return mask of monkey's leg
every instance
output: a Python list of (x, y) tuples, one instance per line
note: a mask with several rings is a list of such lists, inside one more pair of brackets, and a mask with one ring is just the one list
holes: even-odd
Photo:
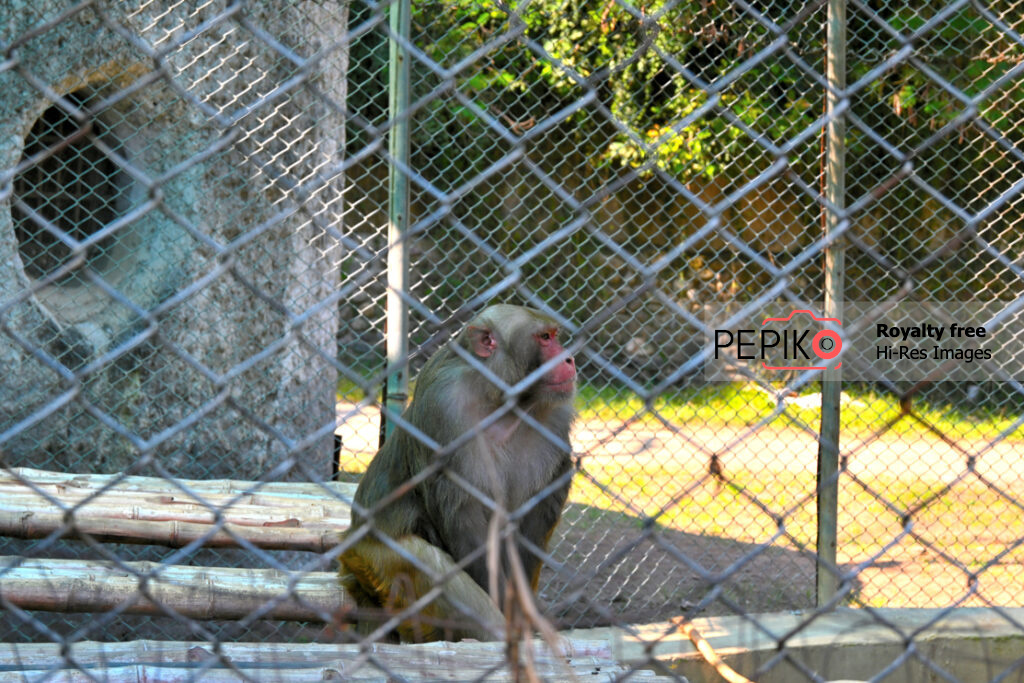
[[(360, 594), (374, 596), (373, 605), (393, 611), (403, 611), (433, 588), (435, 583), (431, 576), (441, 577), (454, 571), (453, 575), (440, 584), (441, 594), (420, 610), (418, 615), (404, 620), (397, 629), (403, 641), (414, 642), (438, 640), (448, 635), (455, 640), (466, 638), (493, 640), (501, 634), (505, 619), (487, 593), (467, 574), (458, 568), (450, 555), (416, 536), (407, 536), (397, 540), (405, 551), (418, 559), (425, 572), (377, 539), (367, 536), (342, 555), (342, 562), (348, 574), (343, 570), (342, 583), (358, 600)], [(358, 587), (351, 585), (354, 579)]]

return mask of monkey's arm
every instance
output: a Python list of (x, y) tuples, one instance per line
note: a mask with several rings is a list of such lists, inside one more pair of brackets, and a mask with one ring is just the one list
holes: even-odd
[[(519, 525), (519, 534), (533, 544), (546, 551), (552, 534), (559, 520), (570, 489), (571, 480), (567, 480), (563, 485), (531, 508), (521, 519)], [(537, 591), (543, 559), (532, 552), (520, 540), (518, 547), (524, 569), (531, 582), (532, 591)], [(571, 468), (568, 455), (556, 478), (562, 476)]]
[(357, 600), (360, 607), (382, 612), (375, 620), (365, 613), (359, 620), (360, 631), (366, 636), (392, 615), (406, 610), (437, 586), (441, 592), (429, 604), (403, 619), (396, 628), (401, 640), (407, 642), (422, 642), (448, 638), (454, 640), (468, 638), (490, 640), (501, 637), (504, 618), (487, 593), (463, 572), (457, 569), (453, 560), (448, 554), (417, 536), (409, 535), (397, 540), (401, 550), (415, 560), (409, 559), (372, 536), (366, 536), (342, 556), (343, 567), (341, 575), (341, 583)]

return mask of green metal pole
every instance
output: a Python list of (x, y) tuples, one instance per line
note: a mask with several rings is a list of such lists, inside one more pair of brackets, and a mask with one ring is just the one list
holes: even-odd
[[(395, 36), (408, 40), (410, 33), (411, 0), (394, 0), (388, 11), (391, 32), (389, 79), (389, 111), (392, 124), (389, 137), (389, 151), (392, 159), (389, 171), (389, 207), (387, 281), (386, 342), (388, 371), (384, 404), (390, 409), (400, 413), (404, 407), (409, 391), (408, 352), (409, 321), (407, 304), (402, 295), (409, 291), (409, 246), (406, 239), (409, 222), (409, 206), (410, 200), (408, 176), (398, 165), (408, 166), (410, 154), (410, 129), (407, 115), (410, 98), (410, 56)], [(382, 441), (395, 427), (382, 416)]]
[[(819, 607), (833, 598), (838, 590), (838, 577), (824, 565), (835, 566), (837, 555), (839, 444), (841, 381), (841, 368), (825, 370), (822, 379), (822, 398), (817, 480), (817, 548), (816, 596)], [(828, 120), (825, 190), (827, 199), (840, 210), (845, 207), (845, 116), (835, 113), (841, 103), (846, 84), (846, 0), (828, 0), (826, 74), (830, 87), (827, 97)], [(825, 250), (825, 290), (824, 315), (842, 320), (845, 265), (845, 251), (840, 239)], [(834, 233), (841, 219), (836, 211), (826, 210), (825, 235)]]

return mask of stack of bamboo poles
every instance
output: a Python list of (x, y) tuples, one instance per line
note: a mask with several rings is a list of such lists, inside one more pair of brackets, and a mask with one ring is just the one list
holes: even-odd
[[(38, 540), (58, 533), (68, 537), (88, 536), (100, 542), (136, 543), (180, 547), (196, 542), (211, 547), (253, 546), (264, 549), (324, 552), (334, 546), (350, 521), (348, 501), (354, 493), (355, 484), (180, 480), (175, 482), (153, 477), (67, 474), (24, 468), (0, 469), (0, 535)], [(161, 614), (160, 605), (197, 619), (234, 619), (251, 613), (260, 606), (269, 606), (263, 616), (268, 619), (314, 621), (336, 612), (345, 602), (334, 572), (309, 572), (294, 577), (278, 570), (160, 565), (156, 563), (44, 559), (0, 555), (0, 596), (22, 609), (76, 612), (103, 611), (119, 607), (126, 613)], [(146, 591), (139, 592), (141, 576), (146, 577)]]
[[(619, 680), (625, 677), (653, 681), (670, 680), (616, 663), (608, 642), (558, 638), (551, 642), (528, 640), (517, 645), (518, 657), (509, 657), (506, 643), (459, 642), (418, 645), (283, 643), (206, 643), (144, 641), (0, 644), (0, 682), (34, 680), (140, 682), (270, 680), (292, 681), (490, 680)], [(189, 545), (326, 552), (337, 545), (340, 533), (348, 527), (355, 484), (179, 480), (134, 476), (65, 474), (25, 468), (0, 469), (0, 536), (28, 539), (87, 538), (94, 541), (183, 547)], [(350, 606), (340, 588), (336, 572), (289, 572), (272, 569), (181, 566), (162, 563), (0, 556), (0, 617), (4, 603), (24, 610), (140, 614), (176, 614), (200, 620), (258, 618), (331, 623)]]

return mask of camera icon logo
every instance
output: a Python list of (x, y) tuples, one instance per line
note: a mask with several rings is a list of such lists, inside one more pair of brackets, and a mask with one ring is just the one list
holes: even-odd
[[(843, 325), (838, 318), (819, 317), (809, 310), (803, 309), (795, 309), (786, 317), (770, 317), (763, 319), (761, 332), (762, 364), (765, 370), (822, 370), (829, 369), (829, 362), (840, 354), (843, 345), (842, 338), (836, 330), (829, 328)], [(794, 318), (798, 314), (805, 314), (810, 318), (811, 324), (799, 329)], [(781, 358), (772, 364), (764, 359), (764, 353), (770, 350), (776, 352), (781, 351)], [(808, 343), (807, 336), (813, 331), (815, 332)], [(832, 369), (841, 367), (841, 360)], [(821, 325), (830, 322), (831, 326)]]

